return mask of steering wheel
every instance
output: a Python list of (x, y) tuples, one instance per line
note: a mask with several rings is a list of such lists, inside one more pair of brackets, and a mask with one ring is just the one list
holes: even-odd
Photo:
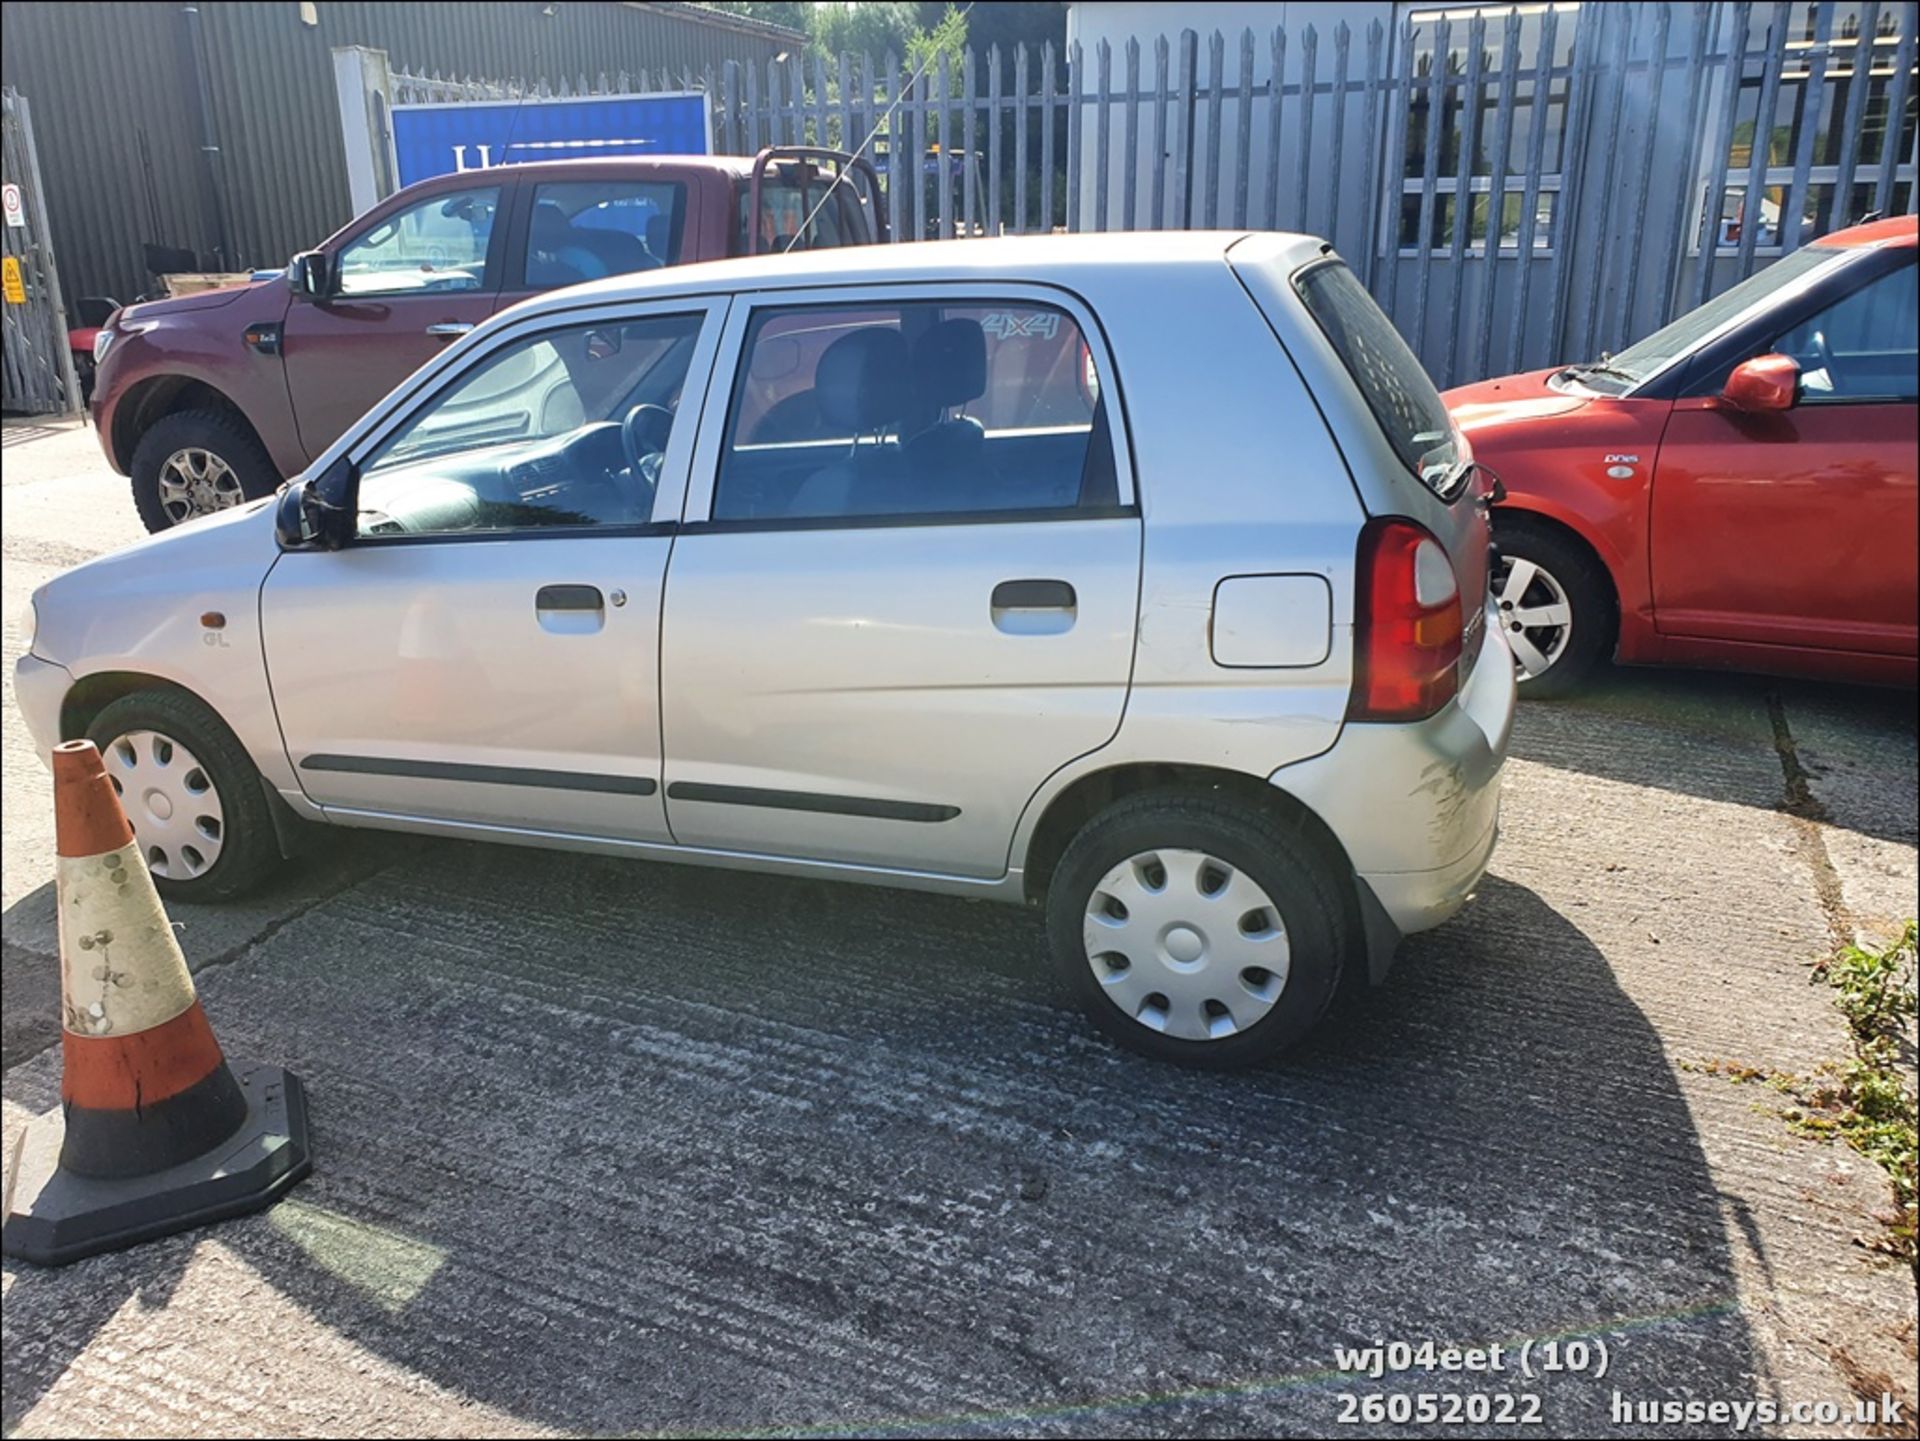
[(621, 440), (629, 473), (647, 487), (649, 500), (657, 483), (674, 417), (673, 411), (659, 405), (644, 403), (635, 406), (629, 411), (621, 426)]

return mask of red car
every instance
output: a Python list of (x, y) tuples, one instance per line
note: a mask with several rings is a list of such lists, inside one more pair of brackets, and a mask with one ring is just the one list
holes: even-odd
[(1608, 655), (1624, 663), (1706, 666), (1913, 686), (1916, 680), (1917, 425), (1920, 414), (1920, 345), (1916, 339), (1916, 219), (1909, 215), (1836, 232), (1794, 252), (1614, 357), (1457, 388), (1444, 397), (1476, 454), (1505, 484), (1506, 502), (1494, 513), (1498, 560), (1491, 578), (1527, 696), (1566, 693)]

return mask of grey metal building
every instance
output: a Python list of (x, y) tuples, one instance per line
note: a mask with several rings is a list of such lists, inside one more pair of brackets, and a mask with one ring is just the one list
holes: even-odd
[(95, 0), (8, 0), (0, 6), (0, 79), (31, 99), (48, 215), (67, 303), (87, 294), (131, 297), (150, 287), (142, 246), (153, 243), (189, 249), (227, 270), (282, 264), (292, 252), (318, 241), (352, 216), (331, 57), (333, 47), (359, 45), (386, 50), (397, 68), (450, 75), (523, 78), (532, 83), (620, 70), (696, 74), (729, 61), (764, 62), (802, 45), (798, 32), (688, 4), (515, 0), (466, 5), (379, 0)]

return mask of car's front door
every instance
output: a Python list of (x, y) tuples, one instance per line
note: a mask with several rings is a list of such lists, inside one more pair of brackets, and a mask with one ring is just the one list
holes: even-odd
[(1075, 301), (1038, 287), (1005, 286), (816, 292), (736, 307), (711, 388), (685, 521), (670, 563), (663, 620), (662, 687), (668, 818), (680, 844), (982, 878), (1003, 873), (1020, 810), (1057, 768), (1108, 743), (1119, 726), (1128, 692), (1140, 575), (1141, 523), (1105, 359), (1083, 339), (1098, 332)]
[(295, 299), (284, 320), (281, 349), (301, 443), (310, 458), (320, 454), (389, 391), (454, 340), (488, 317), (499, 302), (504, 268), (504, 201), (512, 186), (496, 181), (432, 195), (373, 220), (332, 251), (335, 278), (333, 293), (322, 300)]
[[(1753, 348), (1790, 355), (1802, 369), (1796, 403), (1787, 411), (1746, 415), (1713, 393), (1678, 400), (1662, 440), (1653, 486), (1651, 556), (1657, 626), (1676, 637), (1908, 656), (1916, 653), (1916, 481), (1917, 415), (1916, 268), (1910, 251), (1900, 264)], [(1703, 382), (1717, 391), (1724, 375)]]
[[(611, 308), (513, 333), (367, 438), (358, 484), (356, 535), (340, 550), (283, 553), (269, 573), (260, 601), (267, 663), (284, 742), (305, 794), (319, 805), (375, 822), (435, 821), (516, 832), (664, 842), (657, 690), (660, 591), (691, 454), (697, 407), (717, 345), (721, 308), (701, 302)], [(679, 417), (683, 389), (696, 400), (694, 411)]]

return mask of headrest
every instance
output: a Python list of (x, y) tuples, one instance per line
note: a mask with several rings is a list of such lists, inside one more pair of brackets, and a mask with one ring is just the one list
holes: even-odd
[(902, 418), (911, 404), (907, 344), (897, 329), (873, 325), (849, 333), (834, 341), (821, 355), (816, 368), (814, 388), (820, 414), (829, 427), (861, 433), (878, 430)]
[(536, 206), (531, 223), (530, 243), (542, 248), (550, 248), (557, 243), (564, 243), (572, 234), (573, 226), (564, 211), (552, 201), (542, 201)]
[(914, 396), (922, 406), (945, 407), (962, 404), (982, 396), (986, 388), (986, 348), (984, 330), (977, 320), (958, 318), (944, 320), (919, 337), (913, 348)]

